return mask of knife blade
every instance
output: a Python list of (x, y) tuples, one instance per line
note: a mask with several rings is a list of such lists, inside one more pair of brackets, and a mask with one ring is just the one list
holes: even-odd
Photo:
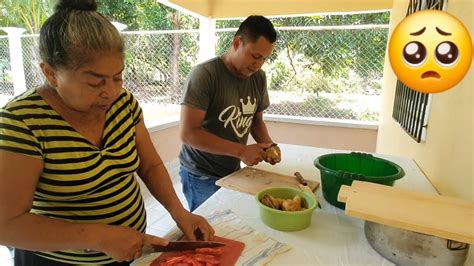
[(270, 148), (277, 146), (279, 145), (275, 143), (272, 143), (269, 147), (262, 149), (265, 151)]
[(298, 171), (294, 173), (294, 174), (299, 184), (298, 185), (302, 191), (304, 191), (308, 193), (314, 198), (316, 199), (317, 205), (320, 209), (321, 207), (319, 200), (318, 202), (314, 193), (310, 187), (308, 183)]
[(211, 248), (222, 247), (226, 245), (226, 244), (220, 242), (208, 241), (169, 241), (167, 246), (156, 245), (146, 246), (145, 245), (143, 253), (148, 253), (148, 248), (152, 252), (163, 252), (178, 251), (193, 250), (199, 248)]

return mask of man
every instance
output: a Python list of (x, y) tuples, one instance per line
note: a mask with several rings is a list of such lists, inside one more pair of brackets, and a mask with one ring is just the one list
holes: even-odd
[[(250, 166), (255, 165), (264, 160), (269, 163), (274, 164), (280, 161), (280, 150), (274, 146), (263, 119), (263, 112), (269, 105), (265, 73), (260, 69), (273, 50), (276, 40), (276, 32), (271, 22), (263, 16), (251, 16), (243, 21), (235, 35), (231, 46), (225, 54), (198, 65), (192, 70), (184, 86), (184, 96), (181, 109), (181, 126), (180, 133), (183, 146), (179, 157), (181, 165), (180, 174), (184, 192), (191, 212), (218, 190), (215, 181), (239, 169), (241, 161)], [(266, 150), (271, 147), (277, 150), (278, 157), (267, 156)], [(249, 133), (251, 133), (257, 144), (246, 145)]]

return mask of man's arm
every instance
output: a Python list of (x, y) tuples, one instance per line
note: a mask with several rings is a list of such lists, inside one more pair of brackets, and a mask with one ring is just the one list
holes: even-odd
[(217, 136), (205, 130), (201, 126), (207, 112), (182, 104), (181, 111), (180, 136), (183, 143), (187, 144), (197, 149), (207, 152), (215, 154), (229, 156), (238, 158), (248, 165), (255, 165), (263, 159), (265, 155), (263, 149), (269, 145), (245, 145), (227, 140)]
[(257, 143), (273, 143), (273, 141), (269, 135), (265, 122), (263, 120), (263, 112), (257, 112), (259, 113), (255, 113), (252, 124), (251, 129), (251, 134), (254, 139)]
[[(253, 122), (251, 128), (251, 132), (252, 136), (258, 144), (259, 143), (273, 143), (273, 141), (269, 135), (265, 122), (263, 120), (263, 112), (259, 112), (254, 115), (254, 117)], [(264, 159), (267, 162), (273, 165), (281, 161), (281, 151), (279, 147), (277, 146), (271, 147), (276, 151), (276, 155), (271, 155), (271, 154), (270, 150), (267, 150), (267, 153)]]

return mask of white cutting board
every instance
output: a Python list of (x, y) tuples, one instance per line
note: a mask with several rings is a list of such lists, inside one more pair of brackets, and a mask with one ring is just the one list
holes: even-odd
[[(289, 176), (249, 167), (247, 166), (231, 174), (216, 181), (216, 185), (230, 189), (254, 195), (265, 189), (273, 187), (291, 187), (299, 189), (299, 184), (295, 176)], [(319, 186), (319, 182), (306, 180), (312, 191), (314, 191)]]
[(347, 215), (374, 222), (417, 232), (466, 243), (474, 244), (474, 203), (469, 201), (459, 199), (445, 196), (422, 193), (368, 182), (354, 181), (351, 186), (342, 186), (338, 196), (338, 200), (346, 203), (346, 207), (345, 211)]

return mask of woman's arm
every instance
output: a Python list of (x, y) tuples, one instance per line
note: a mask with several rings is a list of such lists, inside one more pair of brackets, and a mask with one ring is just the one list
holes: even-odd
[(94, 224), (69, 222), (30, 213), (32, 206), (35, 189), (43, 169), (43, 161), (21, 154), (0, 150), (0, 244), (35, 251), (55, 251), (69, 249), (90, 249), (104, 252), (117, 261), (125, 261), (133, 259), (137, 254), (141, 254), (141, 248), (144, 243), (167, 244), (164, 240), (143, 234), (131, 228), (122, 226), (111, 226), (103, 224)]
[(142, 179), (153, 196), (166, 208), (188, 239), (195, 239), (194, 231), (199, 228), (203, 235), (205, 240), (213, 239), (214, 231), (204, 218), (200, 216), (192, 214), (183, 207), (176, 194), (172, 185), (171, 178), (160, 157), (156, 151), (152, 142), (149, 134), (142, 119), (136, 126), (136, 138), (137, 148), (140, 159), (140, 164), (138, 172), (141, 179)]

